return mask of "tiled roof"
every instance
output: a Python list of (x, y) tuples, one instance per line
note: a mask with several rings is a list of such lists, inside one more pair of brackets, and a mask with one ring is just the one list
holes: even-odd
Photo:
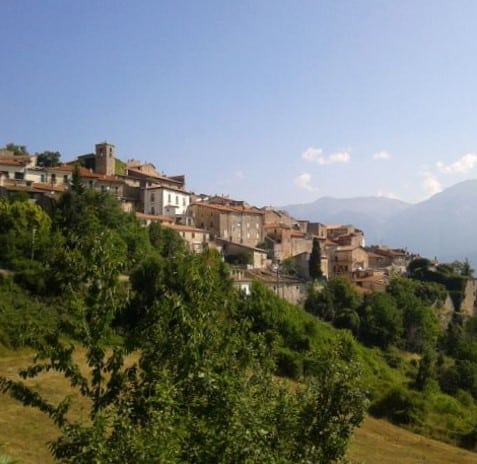
[(138, 219), (142, 219), (151, 220), (162, 222), (173, 222), (173, 218), (172, 218), (168, 216), (159, 215), (155, 215), (138, 212), (134, 213)]
[(124, 181), (121, 180), (116, 178), (117, 177), (106, 175), (100, 175), (95, 179), (98, 181), (108, 182), (111, 183), (124, 184)]
[(26, 161), (17, 160), (12, 158), (0, 158), (0, 166), (4, 165), (9, 166), (24, 166), (29, 163)]
[(200, 206), (218, 211), (233, 213), (239, 213), (250, 214), (263, 215), (264, 212), (254, 207), (238, 206), (227, 206), (215, 204), (206, 203), (202, 202), (196, 202), (191, 204)]
[(181, 185), (183, 184), (183, 182), (177, 179), (181, 176), (175, 176), (175, 178), (173, 178), (161, 175), (158, 173), (150, 173), (144, 172), (139, 169), (128, 167), (127, 168), (126, 167), (127, 171), (131, 171), (136, 174), (138, 174), (141, 176), (145, 178), (149, 178), (156, 179), (173, 183)]
[(64, 192), (66, 188), (62, 185), (57, 184), (39, 183), (35, 183), (34, 182), (33, 187), (37, 190), (56, 192)]
[(190, 192), (188, 192), (183, 189), (176, 187), (169, 186), (165, 185), (158, 185), (156, 186), (148, 187), (147, 186), (146, 191), (155, 190), (169, 190), (177, 192), (184, 194), (190, 195)]
[(306, 234), (300, 231), (292, 230), (290, 234), (291, 237), (299, 238), (303, 238), (307, 235)]
[(176, 231), (191, 232), (207, 233), (206, 229), (197, 228), (185, 225), (179, 224), (171, 223), (169, 224), (165, 224), (163, 225), (167, 227), (176, 230)]
[[(78, 168), (80, 177), (85, 178), (93, 178), (95, 179), (101, 177), (101, 175), (95, 173), (84, 167), (80, 166)], [(75, 166), (73, 165), (63, 165), (61, 166), (50, 168), (45, 169), (49, 172), (56, 172), (73, 173)]]

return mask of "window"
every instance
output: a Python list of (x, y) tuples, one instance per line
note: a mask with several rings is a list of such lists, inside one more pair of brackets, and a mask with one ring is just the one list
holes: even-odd
[(52, 184), (56, 184), (56, 174), (51, 174), (51, 182)]
[(153, 202), (155, 201), (155, 197), (154, 193), (151, 193), (150, 196), (150, 201)]
[(63, 178), (63, 183), (66, 184), (68, 183), (68, 175), (64, 175)]
[(182, 199), (182, 205), (185, 206), (186, 206), (186, 199), (184, 196)]
[(180, 196), (176, 195), (175, 200), (176, 205), (179, 205), (179, 197)]
[(170, 205), (171, 201), (171, 195), (169, 192), (168, 197), (168, 202)]
[(46, 181), (47, 177), (45, 174), (41, 174), (40, 178), (40, 182), (43, 183), (47, 182)]

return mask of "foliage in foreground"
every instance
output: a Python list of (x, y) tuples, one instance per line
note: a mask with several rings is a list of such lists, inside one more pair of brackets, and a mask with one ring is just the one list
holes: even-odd
[[(59, 404), (51, 404), (22, 383), (0, 379), (1, 388), (17, 399), (44, 412), (54, 421), (61, 433), (60, 438), (50, 445), (54, 457), (61, 462), (88, 463), (149, 462), (192, 463), (218, 462), (225, 463), (335, 463), (344, 456), (352, 430), (363, 418), (365, 403), (352, 343), (347, 337), (337, 338), (324, 355), (317, 353), (313, 360), (313, 374), (292, 391), (289, 384), (274, 377), (273, 353), (276, 343), (255, 327), (255, 315), (249, 306), (252, 302), (234, 294), (219, 256), (211, 251), (197, 257), (182, 252), (169, 259), (158, 257), (147, 265), (151, 273), (147, 281), (137, 278), (143, 271), (139, 268), (132, 278), (133, 294), (129, 303), (124, 305), (117, 278), (122, 264), (108, 255), (114, 254), (104, 241), (90, 243), (97, 264), (89, 270), (88, 284), (70, 295), (71, 320), (55, 333), (48, 333), (39, 349), (36, 363), (21, 373), (26, 378), (35, 377), (43, 371), (54, 370), (61, 372), (78, 391), (90, 401), (89, 422), (77, 422), (68, 415), (70, 401), (67, 397)], [(84, 375), (74, 359), (75, 348), (80, 345), (86, 350), (89, 375)], [(113, 326), (126, 327), (124, 345), (110, 349)], [(139, 354), (139, 360), (130, 367), (124, 363), (129, 350)]]

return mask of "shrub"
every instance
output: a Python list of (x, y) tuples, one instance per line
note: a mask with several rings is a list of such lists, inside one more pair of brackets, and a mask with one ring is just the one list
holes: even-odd
[(424, 401), (420, 399), (418, 394), (402, 387), (394, 386), (385, 395), (373, 403), (369, 410), (371, 414), (377, 417), (386, 418), (396, 425), (412, 425), (421, 423), (425, 414), (426, 410)]
[(303, 363), (301, 357), (296, 353), (286, 348), (282, 348), (277, 352), (276, 365), (276, 375), (282, 376), (297, 380), (302, 376), (303, 372)]

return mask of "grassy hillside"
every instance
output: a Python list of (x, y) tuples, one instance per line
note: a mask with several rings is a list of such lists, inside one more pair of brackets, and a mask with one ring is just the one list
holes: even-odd
[[(385, 421), (368, 417), (355, 433), (349, 452), (349, 458), (353, 464), (393, 464), (397, 462), (411, 464), (427, 462), (435, 464), (453, 463), (468, 464), (475, 463), (477, 459), (476, 454), (446, 444), (417, 435), (392, 425)], [(46, 442), (56, 436), (56, 430), (44, 415), (33, 409), (24, 407), (6, 395), (0, 395), (2, 407), (0, 411), (0, 422), (1, 452), (8, 454), (24, 464), (53, 463), (47, 447)], [(71, 392), (61, 377), (53, 373), (49, 373), (31, 383), (51, 399), (58, 399)], [(14, 377), (18, 367), (27, 365), (32, 355), (26, 351), (2, 351), (0, 355), (0, 375)], [(78, 409), (73, 413), (81, 415), (82, 411)]]
[(467, 464), (475, 463), (477, 459), (476, 454), (435, 440), (430, 439), (395, 426), (385, 421), (368, 417), (360, 428), (356, 430), (355, 434), (352, 440), (348, 455), (353, 464), (394, 464), (398, 463), (415, 464), (429, 463), (436, 464), (448, 464), (452, 463)]

